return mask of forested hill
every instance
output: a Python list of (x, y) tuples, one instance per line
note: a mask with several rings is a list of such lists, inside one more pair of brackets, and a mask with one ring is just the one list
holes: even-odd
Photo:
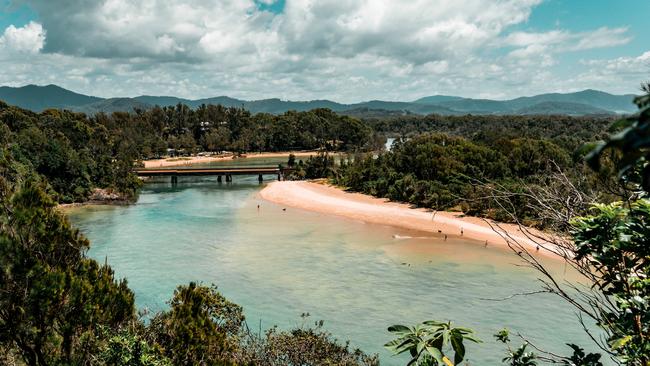
[(18, 106), (22, 108), (38, 112), (48, 108), (65, 108), (73, 106), (80, 106), (100, 101), (100, 98), (79, 94), (54, 85), (40, 86), (32, 85), (28, 85), (23, 87), (17, 88), (8, 87), (4, 86), (0, 87), (0, 100), (12, 105)]
[(377, 100), (348, 104), (343, 104), (328, 100), (296, 101), (286, 101), (275, 98), (249, 101), (223, 96), (192, 100), (169, 96), (139, 96), (132, 98), (100, 98), (76, 93), (54, 85), (40, 86), (29, 85), (21, 87), (0, 87), (0, 99), (7, 103), (37, 112), (50, 108), (65, 109), (92, 114), (103, 112), (145, 110), (157, 105), (162, 107), (183, 104), (195, 109), (204, 104), (221, 105), (225, 107), (242, 107), (254, 113), (282, 114), (290, 110), (305, 111), (320, 108), (326, 108), (341, 114), (347, 114), (361, 116), (393, 116), (397, 113), (425, 115), (429, 114), (452, 115), (479, 114), (508, 115), (549, 115), (553, 114), (576, 115), (597, 115), (631, 113), (636, 110), (632, 100), (634, 95), (615, 95), (595, 90), (588, 90), (572, 93), (552, 93), (506, 100), (477, 99), (437, 95), (425, 97), (412, 101), (385, 101)]

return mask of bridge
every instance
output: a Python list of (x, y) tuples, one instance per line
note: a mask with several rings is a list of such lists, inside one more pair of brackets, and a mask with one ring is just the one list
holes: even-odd
[(257, 166), (255, 167), (236, 167), (194, 168), (182, 168), (154, 169), (150, 168), (136, 169), (135, 172), (139, 177), (156, 177), (167, 176), (171, 177), (172, 184), (177, 182), (179, 176), (217, 176), (217, 181), (221, 183), (224, 176), (226, 182), (232, 182), (232, 175), (258, 175), (258, 181), (263, 182), (263, 175), (277, 175), (277, 180), (282, 180), (285, 174), (293, 170), (292, 168), (281, 168), (278, 166)]

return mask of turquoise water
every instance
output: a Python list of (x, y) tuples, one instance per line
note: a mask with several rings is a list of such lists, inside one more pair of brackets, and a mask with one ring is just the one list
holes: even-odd
[[(487, 300), (538, 289), (534, 273), (513, 265), (518, 260), (509, 252), (467, 241), (446, 241), (420, 233), (344, 219), (275, 205), (259, 199), (257, 177), (235, 177), (233, 184), (217, 184), (215, 179), (181, 179), (176, 187), (166, 182), (145, 184), (136, 205), (124, 207), (84, 207), (69, 211), (70, 218), (92, 241), (89, 255), (101, 261), (107, 259), (120, 277), (125, 277), (135, 292), (137, 305), (156, 311), (164, 308), (176, 285), (194, 281), (217, 284), (226, 297), (243, 306), (251, 328), (278, 326), (285, 328), (302, 324), (300, 313), (311, 313), (310, 322), (323, 319), (327, 330), (369, 353), (379, 353), (385, 365), (405, 364), (401, 358), (390, 357), (381, 346), (391, 338), (385, 327), (395, 323), (410, 324), (429, 319), (452, 320), (460, 325), (474, 328), (485, 343), (467, 346), (471, 365), (497, 365), (503, 356), (503, 347), (493, 341), (492, 334), (504, 327), (520, 332), (539, 345), (553, 351), (568, 353), (564, 343), (569, 341), (589, 345), (572, 310), (551, 294), (515, 298), (505, 301)], [(564, 269), (557, 264), (552, 270), (561, 273)]]

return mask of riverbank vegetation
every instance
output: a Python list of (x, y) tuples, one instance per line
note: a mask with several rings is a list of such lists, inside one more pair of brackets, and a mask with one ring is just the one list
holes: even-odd
[[(56, 201), (83, 199), (94, 187), (112, 187), (133, 193), (138, 185), (131, 172), (133, 162), (174, 141), (202, 141), (187, 126), (201, 126), (199, 115), (175, 109), (156, 117), (147, 113), (100, 115), (91, 119), (71, 112), (51, 111), (36, 114), (0, 104), (0, 335), (0, 363), (22, 365), (375, 365), (379, 360), (334, 339), (319, 323), (286, 331), (273, 328), (260, 335), (247, 329), (242, 309), (219, 294), (216, 288), (194, 283), (178, 286), (165, 312), (149, 314), (148, 323), (136, 314), (133, 293), (125, 280), (117, 280), (108, 263), (101, 264), (85, 256), (89, 243), (56, 208)], [(536, 365), (541, 362), (581, 366), (600, 366), (602, 357), (610, 357), (614, 363), (635, 366), (650, 366), (650, 204), (647, 199), (650, 186), (649, 152), (650, 85), (637, 101), (641, 112), (620, 124), (627, 129), (605, 144), (571, 151), (570, 146), (581, 147), (583, 142), (565, 143), (550, 136), (465, 136), (426, 133), (397, 143), (392, 152), (375, 157), (358, 156), (336, 169), (333, 159), (325, 154), (302, 163), (306, 176), (327, 175), (358, 190), (437, 208), (467, 204), (467, 209), (494, 216), (497, 207), (518, 222), (543, 219), (544, 195), (556, 196), (567, 207), (550, 207), (562, 214), (548, 219), (562, 224), (571, 239), (563, 243), (563, 258), (587, 280), (586, 290), (558, 283), (524, 247), (511, 244), (521, 258), (543, 274), (543, 290), (560, 296), (581, 315), (593, 320), (605, 336), (592, 338), (603, 354), (587, 353), (579, 345), (570, 345), (572, 354), (567, 357), (531, 349), (533, 345), (512, 346), (507, 330), (495, 334), (509, 349), (502, 362), (509, 365)], [(386, 345), (396, 353), (410, 353), (412, 365), (453, 365), (468, 360), (467, 341), (476, 341), (470, 329), (454, 327), (448, 322), (427, 321), (416, 327), (390, 326), (397, 340)], [(296, 127), (305, 121), (295, 118), (294, 135), (319, 147), (355, 150), (372, 142), (372, 131), (360, 123), (322, 111), (340, 126), (356, 125), (345, 132), (336, 129), (308, 134)], [(591, 200), (571, 201), (571, 192), (619, 185), (614, 170), (622, 180), (621, 191), (599, 188), (593, 200), (610, 200), (617, 196), (620, 202), (587, 207)], [(233, 117), (233, 121), (225, 120), (230, 136), (243, 136), (245, 118)], [(472, 206), (486, 195), (495, 206)], [(592, 173), (579, 162), (586, 157), (596, 171)], [(270, 149), (288, 146), (295, 141), (265, 146)], [(151, 133), (141, 129), (159, 124)]]
[[(579, 189), (587, 198), (582, 202), (577, 202), (573, 210), (585, 212), (590, 202), (614, 200), (613, 193), (621, 189), (611, 177), (593, 172), (584, 163), (584, 152), (567, 150), (549, 139), (517, 138), (510, 139), (501, 137), (490, 141), (476, 141), (461, 137), (442, 134), (425, 133), (406, 140), (397, 140), (390, 151), (376, 156), (358, 156), (337, 168), (330, 176), (336, 184), (343, 186), (347, 189), (435, 210), (457, 210), (469, 215), (491, 218), (503, 222), (511, 222), (516, 219), (528, 226), (546, 228), (550, 224), (544, 214), (538, 210), (533, 196), (536, 191), (561, 191), (568, 184)], [(514, 211), (505, 210), (491, 197), (505, 191), (522, 193)]]
[(200, 151), (280, 151), (308, 149), (356, 151), (372, 148), (380, 143), (369, 128), (358, 120), (338, 115), (328, 110), (315, 110), (308, 112), (289, 112), (276, 116), (268, 114), (253, 115), (242, 109), (208, 105), (194, 110), (182, 105), (128, 113), (99, 114), (92, 117), (64, 110), (48, 110), (36, 113), (0, 103), (0, 142), (15, 159), (36, 172), (47, 182), (55, 200), (60, 203), (79, 202), (87, 200), (98, 187), (119, 193), (127, 201), (135, 197), (140, 182), (132, 172), (135, 162), (173, 152), (188, 154)]
[[(614, 163), (618, 158), (615, 152), (603, 158), (603, 171), (595, 172), (588, 167), (584, 160), (587, 153), (594, 148), (596, 142), (622, 127), (615, 120), (602, 118), (530, 116), (426, 116), (405, 116), (392, 119), (364, 121), (378, 131), (391, 135), (400, 134), (390, 150), (376, 154), (356, 154), (338, 164), (325, 153), (297, 165), (296, 170), (291, 178), (329, 178), (336, 184), (349, 190), (435, 210), (453, 210), (502, 222), (521, 221), (524, 225), (549, 229), (555, 222), (534, 198), (541, 194), (560, 196), (570, 189), (580, 194), (566, 209), (572, 212), (585, 213), (593, 202), (612, 202), (625, 193), (627, 187), (610, 174)], [(515, 191), (519, 201), (513, 203), (515, 210), (503, 207), (494, 197)], [(553, 229), (567, 230), (567, 225)], [(568, 205), (556, 201), (554, 205)]]

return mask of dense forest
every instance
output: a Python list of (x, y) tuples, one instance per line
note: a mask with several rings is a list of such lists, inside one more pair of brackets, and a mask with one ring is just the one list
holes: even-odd
[[(584, 156), (582, 152), (565, 148), (548, 139), (498, 137), (494, 140), (486, 140), (484, 135), (479, 141), (445, 134), (432, 134), (426, 133), (407, 140), (396, 140), (391, 151), (377, 156), (357, 157), (348, 163), (332, 169), (328, 174), (338, 184), (351, 190), (436, 210), (458, 210), (470, 215), (487, 217), (506, 222), (517, 219), (529, 226), (545, 227), (544, 217), (533, 211), (530, 203), (523, 198), (517, 205), (516, 218), (490, 199), (498, 191), (521, 192), (532, 192), (544, 189), (561, 189), (565, 179), (585, 194), (604, 202), (611, 201), (614, 197), (611, 193), (620, 189), (616, 181), (607, 176), (590, 171), (584, 162)], [(577, 209), (587, 209), (586, 205)]]
[[(542, 191), (562, 191), (572, 186), (589, 199), (576, 205), (574, 209), (584, 213), (589, 208), (589, 202), (612, 202), (625, 188), (606, 171), (595, 172), (588, 168), (584, 159), (595, 143), (621, 127), (611, 119), (556, 116), (475, 116), (451, 117), (430, 115), (426, 117), (410, 116), (381, 120), (363, 121), (380, 133), (398, 137), (389, 151), (377, 154), (356, 154), (338, 164), (327, 154), (309, 159), (303, 164), (297, 164), (293, 179), (329, 177), (336, 184), (347, 189), (435, 210), (458, 210), (470, 215), (492, 218), (504, 222), (519, 221), (529, 226), (545, 228), (551, 224), (527, 196)], [(506, 192), (520, 193), (514, 210), (506, 210), (493, 197)], [(607, 168), (618, 157), (611, 153), (603, 162)]]
[(581, 141), (605, 138), (612, 123), (618, 120), (614, 117), (575, 117), (563, 115), (538, 115), (522, 116), (510, 115), (506, 116), (484, 115), (442, 116), (433, 114), (425, 116), (409, 115), (390, 118), (368, 118), (363, 121), (378, 132), (394, 136), (408, 137), (426, 132), (445, 133), (477, 140), (488, 139), (493, 139), (497, 136), (504, 138), (542, 138), (572, 141)]
[(92, 117), (64, 110), (47, 110), (39, 114), (0, 103), (0, 141), (16, 160), (32, 168), (48, 182), (56, 200), (63, 203), (84, 201), (91, 195), (93, 188), (107, 188), (115, 190), (129, 199), (136, 194), (139, 182), (132, 172), (134, 164), (139, 160), (162, 156), (169, 152), (188, 154), (203, 151), (279, 151), (312, 149), (351, 151), (370, 149), (381, 143), (367, 126), (358, 120), (340, 116), (328, 110), (321, 109), (308, 112), (288, 112), (281, 115), (259, 114), (253, 115), (242, 109), (208, 105), (193, 110), (184, 105), (127, 113), (99, 114)]

